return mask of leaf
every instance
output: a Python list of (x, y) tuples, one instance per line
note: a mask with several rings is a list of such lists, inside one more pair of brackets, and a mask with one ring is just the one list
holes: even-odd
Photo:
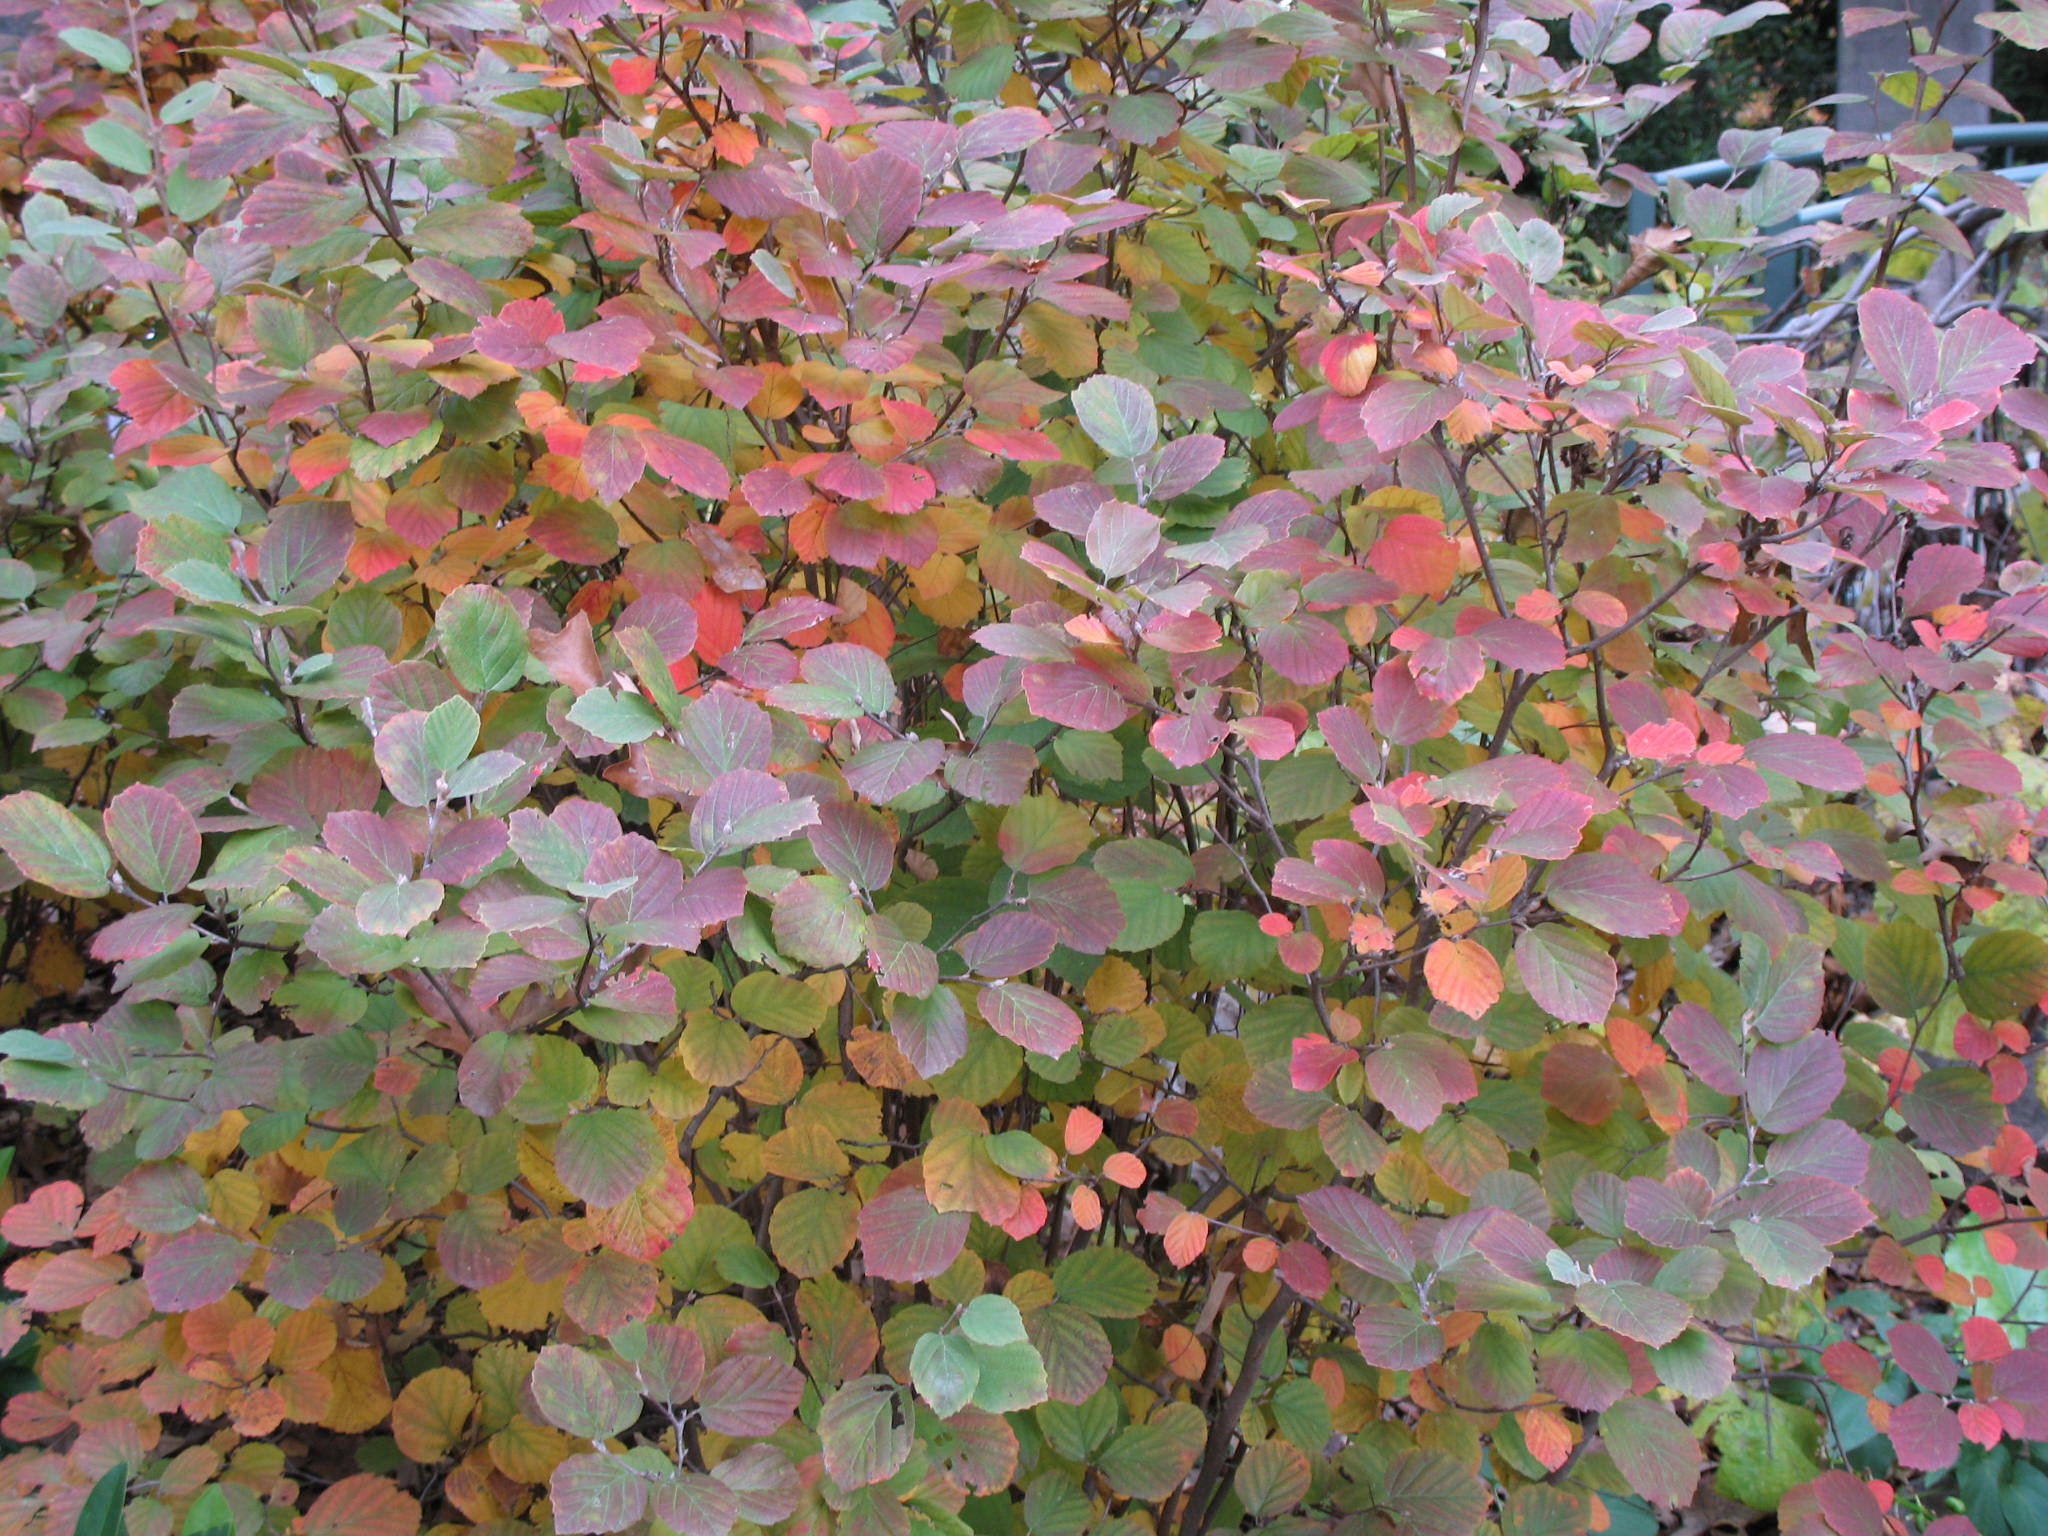
[(1898, 1101), (1898, 1111), (1920, 1139), (1941, 1152), (1961, 1158), (1976, 1154), (1995, 1141), (2006, 1122), (2005, 1110), (1992, 1098), (1990, 1079), (1978, 1068), (1951, 1065), (1924, 1073)]
[(1948, 324), (1940, 334), (1936, 387), (1946, 396), (1970, 396), (2001, 388), (2039, 355), (2036, 343), (2027, 333), (1990, 308), (1976, 306)]
[(1038, 987), (1018, 982), (1002, 982), (982, 989), (978, 1003), (983, 1016), (996, 1033), (1041, 1056), (1059, 1058), (1079, 1044), (1083, 1033), (1081, 1020), (1071, 1007)]
[(0, 848), (26, 876), (63, 894), (87, 899), (108, 894), (113, 861), (105, 845), (74, 813), (39, 793), (22, 791), (0, 799)]
[(775, 897), (772, 924), (777, 945), (788, 957), (806, 965), (829, 968), (847, 965), (858, 959), (865, 949), (868, 925), (865, 910), (845, 881), (831, 876), (806, 876), (788, 885)]
[(1386, 1305), (1371, 1305), (1361, 1308), (1355, 1321), (1355, 1336), (1367, 1362), (1388, 1370), (1417, 1370), (1442, 1357), (1446, 1343), (1442, 1328), (1419, 1313), (1406, 1308)]
[(1973, 941), (1963, 956), (1963, 975), (1959, 989), (1964, 1006), (1984, 1020), (2019, 1019), (2048, 996), (2048, 941), (2021, 929), (2001, 929), (1986, 934)]
[(1488, 1494), (1479, 1479), (1454, 1457), (1438, 1451), (1413, 1446), (1397, 1453), (1388, 1464), (1382, 1483), (1381, 1505), (1397, 1519), (1400, 1528), (1417, 1536), (1473, 1536), (1488, 1512)]
[(1628, 1355), (1616, 1338), (1596, 1330), (1559, 1329), (1546, 1337), (1539, 1346), (1538, 1363), (1542, 1384), (1568, 1406), (1583, 1411), (1602, 1412), (1629, 1393), (1632, 1381)]
[(1090, 378), (1075, 388), (1071, 398), (1077, 421), (1102, 450), (1113, 457), (1136, 458), (1149, 452), (1158, 441), (1158, 416), (1156, 404), (1142, 386), (1124, 378), (1104, 374)]
[(1780, 774), (1800, 784), (1830, 792), (1849, 793), (1863, 788), (1866, 774), (1861, 758), (1845, 743), (1833, 737), (1798, 731), (1760, 737), (1745, 748), (1745, 758), (1755, 767)]
[(1914, 1017), (1935, 1003), (1946, 983), (1946, 963), (1939, 937), (1930, 930), (1908, 921), (1881, 924), (1870, 932), (1864, 944), (1865, 983), (1878, 1005), (1890, 1013)]
[(1376, 1277), (1397, 1284), (1412, 1284), (1416, 1262), (1414, 1250), (1396, 1218), (1361, 1194), (1341, 1185), (1307, 1192), (1299, 1201), (1314, 1233), (1336, 1256)]
[(1615, 1404), (1601, 1415), (1601, 1437), (1631, 1491), (1653, 1502), (1675, 1508), (1683, 1508), (1691, 1499), (1703, 1464), (1699, 1444), (1691, 1429), (1679, 1420), (1669, 1406), (1643, 1398), (1630, 1398)]
[(542, 1348), (534, 1363), (528, 1386), (536, 1403), (549, 1423), (577, 1438), (599, 1441), (618, 1435), (638, 1417), (641, 1407), (638, 1394), (626, 1394), (611, 1371), (586, 1351), (567, 1345), (551, 1344)]
[(825, 1402), (817, 1425), (825, 1471), (843, 1490), (879, 1483), (892, 1476), (910, 1455), (914, 1440), (908, 1420), (899, 1411), (897, 1383), (883, 1376), (867, 1376), (845, 1383)]
[(1825, 1270), (1831, 1256), (1828, 1248), (1793, 1222), (1777, 1218), (1751, 1219), (1734, 1221), (1731, 1228), (1737, 1250), (1766, 1283), (1792, 1289), (1807, 1286)]
[(124, 1463), (117, 1463), (97, 1478), (77, 1514), (74, 1529), (78, 1536), (126, 1536), (125, 1504), (130, 1468)]
[(385, 1478), (361, 1474), (346, 1477), (328, 1487), (317, 1497), (297, 1525), (306, 1536), (406, 1536), (421, 1529), (421, 1509), (417, 1501)]
[(1501, 996), (1504, 984), (1499, 964), (1479, 941), (1440, 938), (1433, 942), (1424, 957), (1424, 975), (1436, 1000), (1474, 1020), (1485, 1014)]
[(570, 1193), (596, 1207), (614, 1205), (626, 1198), (661, 1165), (661, 1142), (650, 1120), (640, 1112), (624, 1109), (590, 1109), (574, 1116), (558, 1132), (555, 1143), (556, 1172)]
[(1752, 1050), (1744, 1078), (1744, 1089), (1756, 1126), (1774, 1134), (1789, 1134), (1810, 1125), (1827, 1112), (1845, 1085), (1846, 1071), (1841, 1046), (1829, 1036), (1816, 1032), (1787, 1045), (1760, 1044)]
[(201, 840), (197, 822), (181, 800), (167, 790), (139, 783), (123, 790), (108, 803), (103, 827), (114, 854), (137, 881), (152, 890), (169, 895), (183, 890), (196, 874), (201, 856)]
[(1935, 389), (1940, 369), (1940, 347), (1937, 330), (1924, 308), (1915, 300), (1896, 290), (1878, 287), (1864, 294), (1856, 306), (1863, 342), (1873, 367), (1903, 405), (1912, 406)]
[(1593, 1025), (1606, 1023), (1618, 988), (1618, 968), (1607, 950), (1568, 925), (1551, 923), (1527, 929), (1517, 938), (1514, 953), (1518, 971), (1533, 1000), (1548, 1014), (1565, 1022)]
[(457, 588), (444, 599), (435, 620), (435, 640), (458, 683), (473, 692), (502, 692), (523, 678), (528, 654), (527, 632), (509, 598), (491, 586), (470, 585)]
[(948, 1269), (963, 1250), (973, 1219), (967, 1212), (937, 1212), (919, 1185), (904, 1185), (872, 1198), (861, 1210), (858, 1223), (863, 1263), (867, 1273), (879, 1279), (913, 1283), (931, 1279)]
[(1154, 1303), (1158, 1284), (1152, 1270), (1128, 1250), (1098, 1246), (1079, 1249), (1062, 1260), (1053, 1272), (1054, 1290), (1060, 1300), (1086, 1314), (1099, 1318), (1122, 1319), (1139, 1317)]
[(933, 1332), (919, 1339), (911, 1354), (910, 1369), (913, 1385), (940, 1418), (950, 1418), (968, 1406), (979, 1383), (980, 1373), (976, 1352), (966, 1340), (952, 1334)]
[(430, 1465), (445, 1456), (461, 1439), (479, 1399), (467, 1375), (459, 1370), (443, 1367), (428, 1370), (407, 1383), (394, 1402), (391, 1417), (393, 1435), (400, 1453), (412, 1462)]
[(151, 1304), (159, 1311), (184, 1313), (209, 1305), (229, 1294), (255, 1255), (249, 1245), (220, 1230), (195, 1230), (174, 1237), (150, 1254), (143, 1273)]
[(1681, 1298), (1639, 1283), (1595, 1281), (1578, 1287), (1575, 1302), (1587, 1317), (1622, 1336), (1653, 1347), (1668, 1344), (1679, 1336), (1691, 1320), (1691, 1310)]
[(564, 1458), (549, 1476), (549, 1491), (556, 1530), (569, 1536), (579, 1533), (605, 1533), (625, 1530), (640, 1520), (647, 1509), (650, 1483), (631, 1462), (622, 1456), (585, 1452)]
[(1936, 1395), (1923, 1393), (1910, 1398), (1891, 1410), (1887, 1431), (1900, 1464), (1914, 1471), (1928, 1473), (1941, 1471), (1954, 1464), (1961, 1447), (1960, 1423), (1955, 1412)]
[(772, 1434), (785, 1424), (802, 1399), (804, 1379), (797, 1370), (772, 1357), (737, 1353), (724, 1358), (709, 1372), (698, 1398), (704, 1425), (719, 1434), (756, 1436)]
[(1614, 853), (1581, 853), (1552, 868), (1543, 894), (1552, 906), (1606, 933), (1639, 938), (1676, 934), (1683, 926), (1688, 908), (1685, 899), (1673, 889), (1652, 879), (1632, 860)]

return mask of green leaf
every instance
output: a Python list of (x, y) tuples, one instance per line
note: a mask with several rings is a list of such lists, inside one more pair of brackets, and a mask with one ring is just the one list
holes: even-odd
[(1878, 1005), (1893, 1014), (1911, 1017), (1932, 1006), (1941, 994), (1946, 976), (1946, 962), (1939, 936), (1930, 930), (1908, 921), (1884, 923), (1869, 934), (1864, 947), (1865, 982)]
[(0, 800), (0, 848), (26, 876), (61, 893), (84, 899), (105, 895), (110, 890), (113, 861), (107, 846), (74, 813), (39, 793), (23, 791)]
[(523, 678), (528, 654), (527, 634), (510, 599), (494, 588), (469, 584), (449, 594), (436, 617), (435, 638), (449, 667), (460, 684), (473, 692), (502, 692)]
[(97, 1479), (79, 1511), (73, 1528), (77, 1536), (127, 1536), (128, 1527), (125, 1517), (125, 1504), (129, 1470), (125, 1464), (117, 1464)]
[(565, 1186), (578, 1198), (596, 1206), (614, 1205), (625, 1198), (661, 1165), (662, 1147), (650, 1118), (637, 1111), (624, 1109), (595, 1109), (577, 1115), (561, 1128), (555, 1142), (556, 1170)]
[(910, 1367), (913, 1385), (940, 1418), (949, 1418), (966, 1408), (973, 1399), (981, 1375), (977, 1353), (967, 1341), (955, 1335), (935, 1332), (920, 1337), (912, 1352)]
[(731, 991), (732, 1009), (742, 1021), (794, 1038), (809, 1038), (825, 1022), (831, 1010), (821, 994), (801, 981), (760, 970), (745, 976)]
[(1086, 380), (1072, 391), (1073, 411), (1084, 430), (1108, 456), (1133, 459), (1150, 451), (1158, 440), (1158, 410), (1149, 393), (1140, 385), (1127, 379), (1104, 374)]
[(1148, 1265), (1127, 1250), (1097, 1246), (1076, 1251), (1061, 1261), (1054, 1273), (1054, 1288), (1059, 1299), (1095, 1316), (1105, 1318), (1136, 1318), (1152, 1305), (1157, 1291), (1157, 1279)]
[(1189, 931), (1190, 952), (1195, 961), (1219, 979), (1243, 979), (1271, 964), (1277, 957), (1277, 939), (1260, 929), (1258, 919), (1252, 913), (1238, 910), (1211, 910), (1197, 913)]
[(1400, 1529), (1416, 1536), (1472, 1536), (1485, 1516), (1488, 1498), (1484, 1486), (1460, 1461), (1442, 1452), (1418, 1447), (1400, 1451), (1388, 1465), (1383, 1482), (1382, 1505), (1395, 1516)]
[(959, 1331), (972, 1342), (993, 1347), (1017, 1343), (1027, 1339), (1022, 1315), (1015, 1303), (1002, 1296), (985, 1294), (976, 1297), (966, 1305), (959, 1320)]
[(1976, 939), (1964, 954), (1960, 993), (1964, 1006), (1984, 1020), (2018, 1019), (2048, 996), (2048, 941), (2020, 929), (1995, 930)]
[(1033, 1345), (1021, 1339), (1002, 1345), (973, 1344), (978, 1364), (978, 1381), (972, 1405), (984, 1413), (1003, 1414), (1037, 1406), (1050, 1398), (1046, 1364)]
[(57, 35), (66, 45), (91, 58), (104, 69), (116, 74), (127, 75), (133, 67), (133, 56), (126, 45), (112, 36), (92, 28), (73, 26), (60, 29)]
[(580, 695), (567, 712), (570, 722), (601, 740), (616, 745), (627, 745), (646, 740), (663, 729), (662, 717), (646, 699), (636, 694), (619, 693), (607, 688), (594, 688)]
[(851, 1490), (887, 1480), (907, 1461), (914, 1442), (910, 1424), (898, 1412), (898, 1386), (886, 1376), (865, 1376), (846, 1383), (825, 1403), (817, 1428), (826, 1472), (841, 1489)]
[(438, 775), (450, 775), (467, 760), (478, 739), (481, 722), (476, 710), (463, 698), (451, 697), (426, 714), (423, 726), (423, 744), (427, 762)]
[(1719, 1464), (1714, 1487), (1722, 1496), (1759, 1510), (1776, 1511), (1785, 1493), (1821, 1474), (1821, 1427), (1814, 1413), (1780, 1398), (1760, 1393), (1754, 1401), (1738, 1401), (1714, 1419), (1713, 1435)]

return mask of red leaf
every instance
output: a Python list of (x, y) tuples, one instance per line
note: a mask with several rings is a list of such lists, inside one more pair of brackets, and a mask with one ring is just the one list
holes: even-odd
[[(645, 324), (632, 315), (615, 315), (601, 319), (572, 333), (550, 335), (545, 342), (552, 355), (578, 363), (576, 378), (581, 381), (623, 376), (633, 371), (655, 337)], [(482, 327), (479, 327), (479, 346), (482, 350)]]
[(594, 426), (584, 439), (581, 460), (586, 475), (601, 501), (618, 502), (641, 478), (646, 462), (643, 435), (609, 420)]
[(521, 369), (545, 368), (554, 358), (548, 343), (566, 328), (560, 312), (544, 298), (530, 298), (510, 302), (496, 315), (479, 323), (474, 334), (478, 351), (489, 358)]
[(707, 500), (722, 500), (730, 493), (731, 481), (727, 469), (714, 453), (701, 445), (659, 430), (652, 430), (641, 433), (643, 450), (648, 464), (658, 476)]
[(1887, 1430), (1901, 1465), (1918, 1472), (1933, 1472), (1945, 1469), (1954, 1463), (1961, 1445), (1961, 1425), (1955, 1413), (1936, 1395), (1924, 1393), (1911, 1398), (1892, 1410)]

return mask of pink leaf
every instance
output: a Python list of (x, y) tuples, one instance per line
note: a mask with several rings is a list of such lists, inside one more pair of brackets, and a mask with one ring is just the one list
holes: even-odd
[(559, 311), (545, 299), (533, 298), (512, 301), (492, 317), (480, 322), (475, 331), (477, 350), (486, 357), (521, 369), (545, 368), (553, 359), (549, 341), (564, 332), (565, 324)]
[[(578, 380), (621, 376), (632, 372), (655, 337), (644, 323), (631, 315), (617, 315), (601, 319), (572, 333), (551, 335), (545, 343), (554, 356), (578, 363)], [(479, 343), (482, 347), (480, 326)]]
[(1866, 293), (1857, 304), (1863, 340), (1873, 366), (1901, 403), (1910, 406), (1932, 391), (1936, 385), (1940, 360), (1940, 342), (1932, 320), (1922, 305), (1900, 292), (1879, 288)]
[(1971, 309), (1941, 332), (1937, 385), (1944, 395), (1971, 396), (2002, 387), (2038, 355), (2038, 344), (2025, 331), (1986, 307)]
[(973, 1219), (969, 1212), (938, 1212), (932, 1207), (922, 1188), (911, 1183), (882, 1193), (861, 1209), (859, 1224), (863, 1261), (867, 1273), (877, 1278), (908, 1283), (929, 1280), (949, 1268), (964, 1247)]

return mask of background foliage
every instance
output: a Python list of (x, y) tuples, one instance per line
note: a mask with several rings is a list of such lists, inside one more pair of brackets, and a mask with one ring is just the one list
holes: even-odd
[[(1627, 250), (1588, 233), (1645, 182), (1631, 143), (1720, 43), (1781, 12), (1547, 0), (783, 5), (408, 0), (402, 6), (74, 1), (41, 12), (0, 111), (7, 216), (0, 687), (9, 1014), (0, 1067), (23, 1160), (0, 1342), (36, 1374), (0, 1417), (0, 1532), (745, 1532), (1567, 1536), (1736, 1502), (1797, 1533), (2029, 1531), (2048, 1485), (2048, 1200), (2033, 1076), (2043, 995), (2042, 584), (2041, 200), (1953, 152), (1922, 76), (1883, 83), (1927, 113), (1888, 142), (1763, 126), (1724, 134), (1734, 186), (1669, 190), (1669, 223)], [(1777, 226), (1819, 197), (1843, 198), (1794, 312), (1766, 321), (1756, 294)], [(2048, 43), (2038, 3), (1999, 16), (2016, 46)]]

